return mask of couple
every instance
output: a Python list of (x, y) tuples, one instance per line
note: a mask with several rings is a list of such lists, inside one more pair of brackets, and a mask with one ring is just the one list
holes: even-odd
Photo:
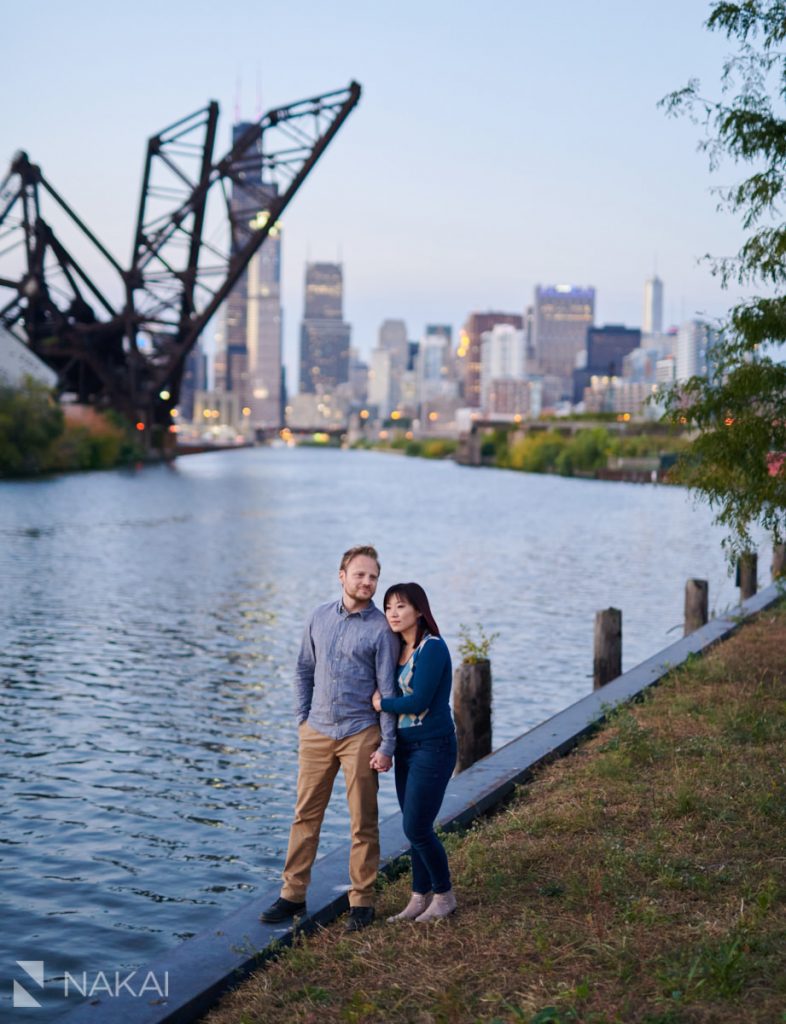
[(321, 825), (339, 766), (344, 770), (351, 823), (349, 914), (346, 931), (359, 931), (374, 920), (374, 891), (380, 858), (377, 803), (378, 773), (390, 770), (395, 750), (395, 785), (403, 816), (403, 830), (412, 847), (412, 895), (406, 907), (392, 919), (427, 921), (450, 915), (456, 908), (445, 849), (432, 828), (456, 762), (456, 740), (449, 702), (451, 675), (450, 654), (433, 618), (424, 590), (414, 582), (389, 587), (384, 600), (384, 616), (372, 602), (381, 569), (375, 548), (361, 545), (344, 553), (340, 566), (341, 599), (316, 608), (307, 625), (297, 662), (296, 689), (299, 742), (299, 767), (296, 805), (283, 875), (281, 897), (260, 916), (264, 923), (279, 923), (303, 913)]

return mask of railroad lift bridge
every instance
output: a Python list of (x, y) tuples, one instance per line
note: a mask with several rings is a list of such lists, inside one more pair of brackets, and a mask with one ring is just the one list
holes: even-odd
[[(124, 268), (23, 151), (17, 152), (0, 187), (0, 322), (58, 374), (57, 392), (102, 409), (116, 409), (140, 429), (148, 452), (164, 452), (173, 448), (172, 412), (177, 406), (186, 357), (359, 100), (361, 87), (354, 81), (348, 87), (268, 111), (237, 137), (228, 153), (216, 161), (214, 154), (219, 108), (215, 101), (149, 138), (130, 266)], [(92, 277), (74, 254), (75, 248), (104, 264)], [(122, 302), (111, 302), (99, 283), (119, 279)], [(69, 252), (61, 238), (77, 239)], [(51, 225), (56, 218), (60, 237)]]

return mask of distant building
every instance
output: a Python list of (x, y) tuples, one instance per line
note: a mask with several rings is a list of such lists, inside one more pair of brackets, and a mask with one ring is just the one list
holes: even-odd
[(507, 324), (497, 324), (481, 335), (481, 408), (486, 411), (508, 412), (507, 408), (491, 409), (492, 390), (497, 404), (504, 394), (506, 406), (512, 400), (510, 396), (518, 393), (513, 388), (500, 386), (504, 382), (524, 382), (526, 362), (526, 344), (524, 331)]
[(384, 348), (375, 348), (371, 354), (368, 378), (368, 403), (375, 408), (378, 416), (383, 419), (387, 418), (394, 407), (393, 390), (392, 353)]
[(22, 385), (26, 376), (51, 388), (57, 384), (57, 373), (39, 359), (32, 351), (0, 324), (0, 386), (16, 388)]
[(579, 287), (568, 285), (538, 286), (535, 290), (532, 326), (533, 330), (532, 345), (539, 372), (544, 375), (562, 378), (563, 397), (569, 397), (572, 391), (572, 376), (578, 353), (586, 346), (586, 331), (594, 323), (595, 291), (594, 287)]
[(647, 280), (644, 287), (644, 302), (642, 326), (643, 334), (660, 334), (663, 330), (663, 282), (654, 274), (653, 277)]
[(656, 348), (648, 348), (643, 345), (634, 349), (623, 358), (623, 366), (622, 375), (624, 379), (635, 382), (656, 383), (656, 367), (662, 353)]
[[(215, 387), (237, 394), (240, 405), (250, 409), (247, 419), (253, 429), (278, 429), (283, 423), (282, 315), (280, 296), (281, 258), (281, 228), (275, 224), (231, 291), (224, 304), (224, 321), (216, 334)], [(231, 248), (233, 254), (246, 244), (252, 232), (267, 222), (268, 206), (277, 196), (277, 184), (264, 182), (261, 148), (258, 141), (243, 162), (240, 181), (233, 181), (230, 203), (232, 234)], [(233, 125), (233, 142), (237, 142), (250, 126), (247, 122)]]
[(694, 376), (705, 377), (712, 376), (712, 349), (716, 341), (716, 333), (708, 322), (696, 319), (682, 324), (678, 330), (675, 351), (675, 380), (679, 382)]
[(364, 405), (368, 397), (369, 375), (369, 366), (362, 360), (355, 349), (351, 347), (350, 352), (349, 377), (349, 386), (353, 404), (359, 407)]
[(674, 348), (676, 344), (677, 328), (672, 327), (666, 332), (656, 332), (650, 333), (642, 331), (642, 339), (641, 343), (642, 347), (649, 349), (657, 349), (661, 358), (674, 354)]
[(483, 333), (491, 330), (495, 325), (505, 324), (520, 330), (523, 329), (523, 317), (518, 314), (499, 312), (476, 313), (469, 315), (461, 331), (458, 352), (463, 380), (463, 397), (465, 406), (478, 409), (481, 405), (481, 341)]
[(338, 396), (325, 392), (318, 394), (301, 392), (290, 399), (286, 409), (287, 426), (295, 430), (313, 431), (342, 429), (346, 428), (347, 416), (345, 405)]
[(627, 414), (634, 418), (656, 419), (659, 414), (650, 404), (650, 399), (654, 392), (656, 386), (652, 384), (628, 381), (617, 378), (610, 378), (606, 376), (592, 376), (589, 385), (584, 391), (584, 411), (591, 413), (605, 413)]
[(241, 429), (243, 419), (236, 394), (222, 389), (215, 389), (208, 391), (197, 390), (194, 395), (193, 423), (199, 433), (206, 438), (230, 440), (234, 438)]
[(387, 319), (380, 325), (378, 336), (378, 347), (391, 353), (391, 367), (396, 372), (402, 373), (406, 370), (409, 357), (409, 344), (406, 325), (405, 321), (398, 319)]
[(637, 328), (628, 328), (621, 325), (607, 325), (599, 328), (593, 326), (587, 330), (587, 368), (611, 376), (621, 376), (625, 356), (641, 345), (641, 331)]
[(343, 320), (343, 272), (341, 264), (329, 263), (308, 263), (306, 267), (304, 313), (301, 326), (300, 349), (300, 389), (302, 393), (319, 393), (334, 389), (337, 385), (348, 382), (351, 326)]
[(179, 422), (191, 422), (194, 418), (194, 401), (196, 392), (207, 392), (207, 357), (201, 345), (197, 342), (191, 350), (185, 360), (178, 404), (178, 410)]
[(666, 387), (674, 384), (676, 377), (676, 360), (673, 355), (659, 359), (656, 364), (655, 373), (655, 380), (657, 385)]
[(584, 390), (593, 376), (622, 377), (624, 358), (641, 345), (641, 331), (637, 328), (628, 328), (621, 325), (607, 325), (603, 327), (589, 327), (586, 332), (586, 359), (583, 367), (573, 371), (573, 402), (582, 401)]
[(416, 364), (417, 402), (419, 415), (424, 427), (429, 420), (434, 427), (437, 421), (444, 424), (452, 419), (453, 413), (459, 404), (459, 388), (455, 373), (452, 345), (452, 330), (449, 325), (427, 325), (419, 345)]
[(533, 394), (539, 394), (539, 385), (527, 380), (507, 379), (495, 379), (490, 382), (484, 406), (484, 412), (490, 416), (507, 416), (513, 418), (526, 418), (532, 416), (533, 404)]
[(404, 321), (399, 319), (386, 319), (380, 326), (378, 334), (378, 349), (389, 354), (389, 391), (387, 400), (391, 409), (397, 406), (401, 397), (401, 384), (403, 375), (408, 370), (409, 356), (409, 344), (406, 325)]
[(456, 391), (455, 384), (451, 370), (452, 355), (451, 348), (451, 327), (439, 325), (427, 325), (419, 346), (417, 367), (420, 398), (421, 402)]

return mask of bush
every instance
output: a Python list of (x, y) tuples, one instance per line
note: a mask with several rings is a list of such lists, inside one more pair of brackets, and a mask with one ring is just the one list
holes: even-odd
[(0, 474), (7, 476), (19, 476), (36, 474), (47, 468), (47, 462), (51, 445), (63, 432), (64, 421), (62, 411), (55, 401), (49, 389), (28, 377), (21, 388), (0, 387)]
[(102, 418), (103, 422), (93, 425), (66, 423), (65, 432), (53, 442), (45, 468), (58, 471), (106, 469), (132, 460), (138, 454), (128, 440), (124, 429)]
[(50, 391), (29, 378), (21, 388), (0, 387), (0, 476), (27, 476), (50, 471), (103, 469), (130, 462), (140, 457), (140, 450), (126, 421), (115, 412), (101, 413), (91, 410), (84, 411), (83, 422), (69, 422)]
[(580, 430), (572, 437), (563, 453), (558, 457), (557, 470), (564, 475), (571, 475), (575, 472), (588, 473), (593, 473), (606, 465), (611, 442), (610, 435), (605, 428), (600, 427), (586, 430)]
[(556, 469), (558, 458), (568, 443), (563, 436), (554, 431), (547, 431), (532, 434), (514, 443), (511, 447), (509, 453), (509, 464), (512, 468), (530, 472), (552, 472)]
[(509, 464), (510, 448), (509, 444), (510, 438), (510, 431), (506, 428), (497, 428), (484, 435), (481, 444), (481, 456), (485, 458), (493, 457), (495, 465), (501, 468), (506, 468)]
[(445, 458), (454, 453), (457, 447), (457, 441), (450, 439), (432, 439), (423, 441), (421, 455), (426, 458), (438, 459)]

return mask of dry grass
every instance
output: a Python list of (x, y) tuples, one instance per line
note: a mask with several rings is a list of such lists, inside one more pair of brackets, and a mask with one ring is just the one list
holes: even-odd
[[(608, 726), (571, 756), (544, 769), (502, 812), (447, 840), (461, 910), (454, 918), (431, 927), (379, 925), (355, 936), (345, 936), (340, 923), (302, 942), (226, 997), (206, 1019), (207, 1024), (379, 1022), (386, 1024), (469, 1024), (475, 1022), (674, 1024), (681, 1022), (767, 1024), (786, 1022), (786, 782), (786, 609), (766, 613), (708, 656), (674, 673), (644, 701), (614, 714)], [(382, 919), (407, 901), (408, 878), (381, 887), (377, 910)]]

